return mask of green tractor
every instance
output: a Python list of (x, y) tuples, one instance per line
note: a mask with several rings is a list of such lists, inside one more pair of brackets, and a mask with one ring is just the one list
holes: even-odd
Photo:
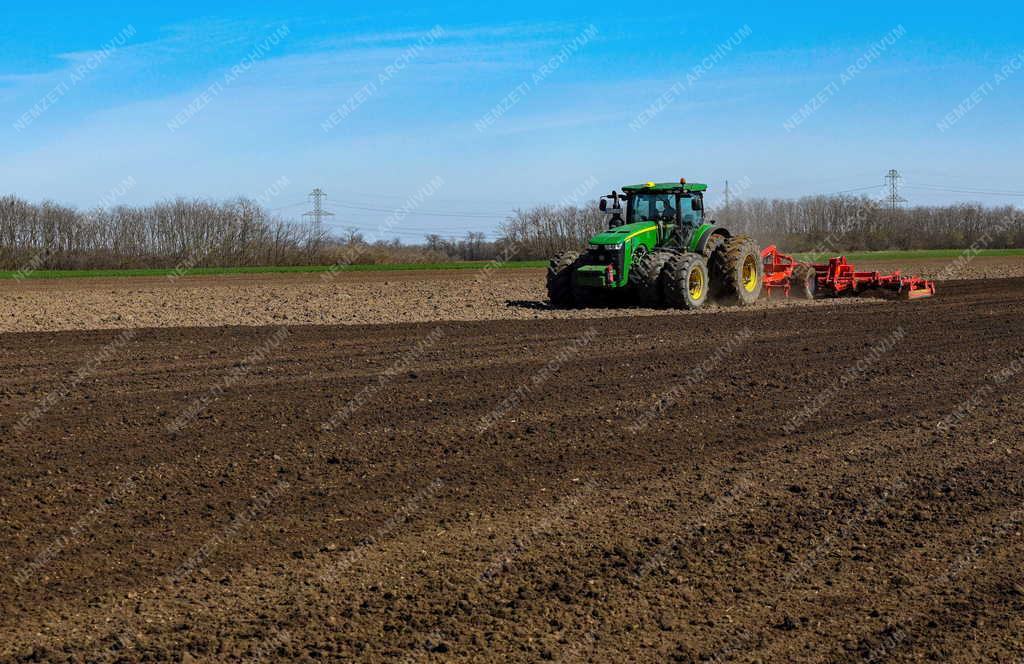
[(622, 193), (614, 191), (600, 200), (600, 210), (610, 217), (608, 230), (592, 237), (585, 252), (566, 251), (551, 259), (547, 279), (547, 290), (552, 305), (561, 308), (591, 306), (618, 294), (645, 306), (699, 309), (710, 299), (741, 305), (755, 303), (762, 291), (763, 269), (759, 247), (751, 237), (733, 234), (705, 218), (703, 198), (708, 185), (688, 182), (683, 179), (676, 183), (648, 183), (623, 187)]

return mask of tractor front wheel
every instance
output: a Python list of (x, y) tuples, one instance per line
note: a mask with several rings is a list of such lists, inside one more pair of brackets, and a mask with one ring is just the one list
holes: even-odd
[(669, 260), (675, 256), (675, 252), (662, 250), (657, 250), (645, 254), (638, 263), (633, 264), (630, 274), (630, 284), (634, 290), (639, 301), (643, 306), (652, 307), (658, 307), (664, 305), (661, 277), (663, 269)]
[(574, 306), (573, 282), (573, 273), (580, 254), (576, 252), (566, 251), (555, 256), (549, 263), (547, 278), (547, 290), (550, 302), (555, 308), (570, 308)]
[(727, 300), (740, 305), (749, 305), (755, 303), (760, 296), (763, 283), (763, 266), (758, 246), (753, 239), (747, 236), (737, 236), (726, 240), (724, 249), (714, 253), (715, 269), (711, 271), (720, 276), (721, 282), (721, 293)]
[(704, 305), (707, 299), (710, 285), (707, 266), (702, 256), (694, 253), (678, 254), (672, 258), (665, 267), (664, 282), (664, 290), (666, 302), (670, 307), (685, 309), (698, 309)]
[(573, 286), (573, 306), (578, 309), (583, 309), (603, 306), (605, 303), (601, 289), (587, 287)]

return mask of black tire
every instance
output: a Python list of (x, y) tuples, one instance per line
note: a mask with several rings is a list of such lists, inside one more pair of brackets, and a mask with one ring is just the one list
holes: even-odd
[(803, 263), (796, 265), (790, 278), (791, 292), (791, 296), (798, 299), (811, 300), (815, 299), (817, 292), (817, 272), (812, 265)]
[[(720, 272), (721, 266), (724, 261), (726, 237), (719, 234), (710, 237), (703, 251), (703, 256), (706, 262), (710, 280), (709, 287), (709, 297), (716, 300), (722, 296), (724, 289), (722, 274)], [(715, 260), (715, 255), (721, 255), (721, 260)]]
[(699, 309), (704, 305), (708, 297), (710, 284), (707, 265), (704, 259), (700, 254), (692, 253), (685, 253), (674, 256), (665, 266), (663, 275), (665, 300), (669, 307), (684, 309)]
[(675, 251), (661, 250), (655, 250), (645, 255), (638, 264), (633, 265), (630, 275), (630, 283), (634, 290), (640, 304), (649, 307), (662, 307), (664, 303), (661, 276), (664, 267), (673, 256), (677, 255)]
[(713, 273), (720, 275), (721, 283), (720, 297), (728, 303), (744, 306), (754, 304), (761, 295), (763, 283), (763, 266), (758, 246), (752, 238), (742, 235), (727, 239), (723, 249), (715, 252), (712, 257)]
[(585, 287), (574, 286), (572, 291), (574, 303), (573, 306), (578, 309), (602, 306), (605, 304), (605, 300), (602, 296), (603, 294), (600, 289)]
[(555, 256), (549, 263), (547, 278), (547, 290), (549, 299), (552, 305), (557, 308), (570, 308), (574, 306), (575, 302), (573, 290), (572, 278), (576, 263), (579, 259), (579, 252), (567, 251)]

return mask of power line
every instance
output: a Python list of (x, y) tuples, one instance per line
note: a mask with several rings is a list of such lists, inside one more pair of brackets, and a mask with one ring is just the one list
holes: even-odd
[[(432, 216), (456, 218), (487, 219), (493, 220), (507, 217), (507, 214), (501, 215), (493, 213), (446, 213), (427, 210), (411, 209), (407, 213), (425, 216)], [(397, 209), (380, 208), (364, 206), (359, 206), (336, 203), (333, 206), (341, 208), (364, 211), (369, 211), (393, 214), (401, 210), (401, 208)]]
[(875, 185), (844, 190), (825, 194), (830, 196), (835, 195), (871, 190), (885, 187), (887, 185), (881, 184)]
[[(361, 197), (377, 199), (388, 199), (404, 201), (408, 200), (408, 195), (371, 193), (367, 192), (356, 192), (348, 190), (343, 190), (340, 195), (351, 198), (354, 197)], [(470, 201), (467, 199), (457, 199), (431, 196), (431, 200), (439, 202), (450, 202), (459, 204), (468, 203), (474, 204), (479, 201)], [(515, 201), (489, 199), (490, 202), (503, 205), (518, 206), (523, 204), (523, 200)], [(496, 214), (502, 214), (497, 211)]]
[(955, 188), (938, 185), (931, 185), (922, 184), (918, 185), (907, 185), (907, 188), (927, 190), (928, 191), (937, 191), (961, 194), (971, 194), (1000, 196), (1019, 197), (1024, 197), (1024, 192), (997, 191), (977, 189), (959, 188)]
[[(450, 227), (433, 227), (411, 226), (404, 222), (389, 223), (390, 229), (370, 219), (362, 219), (358, 220), (341, 217), (336, 217), (334, 227), (345, 226), (354, 227), (361, 232), (370, 233), (384, 237), (390, 234), (397, 235), (417, 235), (421, 236), (436, 235), (447, 238), (460, 237), (468, 233), (482, 233), (490, 239), (496, 240), (503, 237), (502, 231), (496, 227), (485, 227), (481, 229), (478, 223), (470, 222), (470, 227)], [(410, 216), (416, 214), (411, 212)], [(458, 223), (456, 220), (451, 223)]]
[(380, 231), (380, 229), (369, 229), (364, 227), (348, 226), (344, 230), (350, 229), (363, 234), (372, 234), (382, 238), (391, 235), (398, 235), (414, 237), (425, 237), (429, 235), (436, 235), (443, 238), (459, 238), (463, 237), (470, 232), (481, 235), (488, 239), (499, 239), (504, 236), (499, 233), (490, 233), (482, 231), (471, 231), (465, 230), (458, 232), (433, 230), (417, 230), (413, 229)]
[(268, 213), (301, 206), (304, 206), (309, 202), (304, 200), (291, 204), (280, 207), (266, 210)]
[(391, 234), (416, 236), (437, 235), (448, 237), (452, 237), (470, 232), (482, 234), (492, 239), (497, 239), (504, 236), (499, 230), (484, 231), (469, 229), (446, 229), (430, 228), (426, 229), (412, 228), (402, 225), (393, 229), (370, 228), (357, 221), (342, 219), (335, 219), (336, 224), (344, 224), (344, 229), (351, 228), (360, 232), (384, 236)]

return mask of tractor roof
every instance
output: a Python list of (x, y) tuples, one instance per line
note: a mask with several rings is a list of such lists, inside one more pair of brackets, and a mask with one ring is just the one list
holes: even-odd
[(643, 184), (630, 185), (622, 187), (623, 191), (629, 193), (644, 192), (644, 191), (656, 193), (686, 193), (705, 192), (708, 187), (706, 184), (696, 183), (679, 183), (681, 182), (661, 183), (648, 182)]

